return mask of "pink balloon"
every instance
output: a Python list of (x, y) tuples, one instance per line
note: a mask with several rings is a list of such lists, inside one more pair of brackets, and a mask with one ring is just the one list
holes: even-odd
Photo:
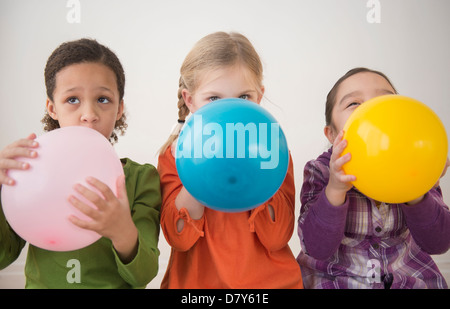
[(95, 206), (75, 191), (73, 187), (77, 182), (94, 190), (85, 180), (89, 176), (95, 177), (109, 186), (117, 197), (116, 181), (119, 176), (124, 174), (120, 160), (108, 140), (97, 131), (84, 127), (73, 126), (54, 130), (35, 139), (39, 144), (37, 158), (17, 158), (23, 162), (28, 162), (31, 167), (27, 170), (9, 170), (9, 176), (16, 180), (16, 184), (12, 186), (3, 185), (1, 195), (4, 214), (10, 225), (18, 235), (35, 246), (52, 251), (67, 251), (76, 250), (87, 246), (98, 240), (101, 236), (95, 232), (79, 228), (69, 221), (68, 217), (73, 214), (84, 220), (91, 220), (68, 202), (68, 196), (73, 195), (95, 208)]

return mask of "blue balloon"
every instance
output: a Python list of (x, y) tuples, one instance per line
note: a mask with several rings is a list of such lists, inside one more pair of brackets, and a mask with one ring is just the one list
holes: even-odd
[(289, 153), (285, 136), (279, 124), (272, 115), (256, 103), (241, 99), (232, 98), (214, 101), (197, 110), (185, 124), (180, 133), (176, 149), (176, 168), (182, 183), (188, 192), (202, 204), (212, 209), (228, 212), (239, 212), (252, 209), (262, 204), (271, 198), (277, 191), (285, 179), (289, 163)]

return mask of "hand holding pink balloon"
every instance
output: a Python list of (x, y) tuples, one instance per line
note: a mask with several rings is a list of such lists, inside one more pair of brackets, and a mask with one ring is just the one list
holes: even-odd
[[(111, 189), (113, 195), (117, 195), (116, 184), (118, 177), (123, 175), (123, 168), (113, 148), (106, 138), (97, 131), (83, 127), (73, 126), (54, 130), (39, 137), (35, 141), (40, 146), (35, 150), (38, 154), (35, 158), (30, 158), (23, 149), (14, 151), (19, 156), (24, 155), (16, 160), (29, 165), (28, 170), (14, 169), (8, 169), (8, 178), (14, 179), (15, 185), (2, 187), (1, 197), (3, 209), (7, 220), (17, 234), (32, 244), (47, 250), (60, 251), (69, 251), (79, 249), (91, 244), (101, 237), (97, 232), (74, 225), (68, 218), (74, 215), (84, 221), (93, 220), (68, 202), (69, 196), (75, 196), (94, 209), (98, 207), (72, 188), (77, 184), (83, 184), (87, 188), (92, 187), (86, 181), (86, 177), (94, 177)], [(17, 144), (15, 148), (25, 148), (30, 143), (25, 141)]]
[(85, 181), (91, 186), (89, 187), (78, 184), (74, 186), (75, 191), (85, 199), (94, 205), (95, 208), (74, 195), (69, 196), (70, 203), (82, 213), (91, 219), (89, 220), (83, 220), (74, 215), (69, 216), (69, 220), (78, 227), (96, 232), (101, 235), (110, 239), (122, 260), (129, 261), (129, 255), (134, 256), (135, 249), (137, 248), (138, 231), (132, 220), (130, 213), (130, 208), (125, 183), (125, 174), (117, 178), (116, 187), (117, 197), (114, 193), (108, 186), (96, 178), (88, 177)]
[(38, 148), (38, 144), (35, 140), (36, 136), (33, 132), (27, 138), (18, 140), (11, 144), (7, 146), (2, 150), (0, 152), (0, 189), (3, 184), (10, 185), (14, 185), (15, 180), (8, 176), (8, 170), (13, 169), (21, 170), (25, 170), (29, 168), (29, 163), (16, 160), (17, 157), (33, 158), (37, 157), (37, 152), (33, 148)]

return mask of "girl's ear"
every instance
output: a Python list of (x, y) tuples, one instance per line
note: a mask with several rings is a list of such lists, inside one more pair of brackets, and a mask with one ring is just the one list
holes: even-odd
[(324, 133), (327, 138), (331, 144), (333, 144), (336, 137), (335, 130), (334, 130), (332, 125), (326, 125), (324, 129)]
[(124, 100), (122, 99), (119, 103), (117, 117), (116, 116), (116, 121), (120, 119), (122, 116), (124, 112)]
[(56, 111), (56, 107), (54, 103), (48, 98), (47, 97), (46, 104), (46, 108), (49, 115), (52, 119), (57, 120), (58, 120), (57, 114)]
[(193, 113), (194, 112), (193, 107), (193, 98), (191, 94), (188, 89), (183, 89), (182, 92), (182, 96), (185, 103), (191, 113)]
[(265, 87), (263, 86), (261, 86), (260, 91), (258, 94), (257, 102), (259, 105), (264, 95), (265, 89)]

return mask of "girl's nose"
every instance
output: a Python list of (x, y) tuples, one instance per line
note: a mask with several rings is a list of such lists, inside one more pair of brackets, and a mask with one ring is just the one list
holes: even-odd
[(81, 120), (84, 123), (94, 123), (98, 121), (99, 119), (98, 114), (95, 108), (95, 107), (89, 105), (84, 108), (82, 113)]

